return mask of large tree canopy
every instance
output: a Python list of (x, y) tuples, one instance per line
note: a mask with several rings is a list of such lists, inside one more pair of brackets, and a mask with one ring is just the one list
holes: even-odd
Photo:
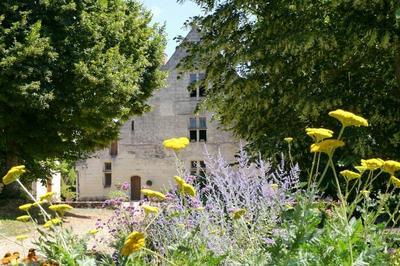
[(0, 4), (0, 156), (2, 169), (16, 163), (25, 163), (30, 170), (41, 169), (44, 160), (51, 158), (76, 158), (84, 153), (109, 144), (110, 141), (117, 138), (120, 125), (133, 114), (140, 114), (147, 110), (146, 99), (151, 96), (153, 91), (162, 85), (163, 75), (159, 68), (163, 61), (163, 51), (165, 44), (162, 27), (151, 25), (151, 14), (136, 0), (2, 0)]
[(187, 44), (191, 54), (183, 63), (184, 68), (198, 68), (206, 71), (207, 98), (203, 105), (212, 109), (224, 125), (249, 142), (254, 149), (270, 155), (283, 145), (283, 137), (294, 136), (299, 149), (305, 152), (310, 142), (304, 134), (305, 127), (323, 127), (339, 130), (338, 122), (327, 116), (328, 111), (339, 108), (351, 111), (369, 119), (371, 127), (349, 129), (345, 135), (348, 150), (342, 153), (343, 158), (349, 158), (350, 152), (357, 154), (353, 159), (371, 155), (399, 159), (400, 135), (400, 34), (399, 27), (400, 1), (379, 0), (277, 1), (253, 0), (192, 0), (204, 8), (205, 15), (196, 17), (190, 22), (202, 35), (201, 43)]

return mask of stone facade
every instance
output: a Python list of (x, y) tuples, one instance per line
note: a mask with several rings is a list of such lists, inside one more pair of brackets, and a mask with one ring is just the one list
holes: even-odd
[[(192, 131), (192, 138), (196, 134), (197, 141), (192, 140), (187, 148), (180, 152), (180, 158), (184, 160), (186, 168), (190, 169), (193, 162), (198, 162), (203, 160), (205, 142), (209, 153), (214, 154), (220, 151), (225, 158), (231, 161), (238, 148), (238, 141), (233, 138), (229, 132), (220, 130), (217, 122), (211, 120), (211, 113), (194, 114), (195, 109), (202, 97), (199, 97), (199, 89), (196, 96), (190, 95), (188, 88), (191, 79), (197, 76), (201, 76), (201, 73), (190, 73), (182, 74), (175, 68), (185, 53), (184, 49), (178, 47), (173, 55), (165, 65), (164, 70), (168, 72), (167, 87), (157, 91), (149, 101), (152, 111), (127, 121), (121, 129), (118, 142), (113, 148), (117, 155), (110, 155), (110, 148), (99, 151), (88, 159), (77, 163), (76, 168), (78, 175), (78, 194), (79, 200), (96, 200), (106, 198), (110, 191), (116, 190), (120, 184), (128, 181), (131, 185), (131, 190), (128, 195), (132, 201), (140, 198), (140, 188), (147, 187), (151, 183), (150, 189), (161, 190), (167, 189), (173, 182), (173, 177), (176, 173), (175, 158), (172, 152), (163, 148), (162, 141), (168, 138), (185, 136), (190, 137), (190, 127)], [(199, 41), (199, 36), (195, 31), (191, 31), (186, 38), (187, 41)], [(206, 130), (206, 142), (198, 140), (200, 133), (204, 137), (204, 131), (200, 132), (199, 121), (201, 119), (201, 129)], [(197, 122), (195, 127), (193, 121)]]

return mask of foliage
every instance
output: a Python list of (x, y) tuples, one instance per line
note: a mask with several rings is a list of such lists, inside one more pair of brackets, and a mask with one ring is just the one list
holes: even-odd
[(283, 137), (294, 137), (295, 158), (303, 169), (308, 165), (306, 153), (307, 141), (301, 129), (317, 124), (337, 131), (338, 126), (331, 121), (323, 119), (323, 115), (329, 110), (342, 107), (369, 117), (371, 126), (366, 130), (350, 129), (345, 139), (354, 144), (340, 151), (339, 165), (349, 165), (363, 157), (374, 155), (386, 158), (399, 158), (398, 150), (400, 143), (400, 115), (399, 111), (400, 71), (400, 2), (392, 0), (326, 1), (192, 0), (207, 12), (192, 19), (189, 24), (200, 32), (202, 37), (199, 43), (185, 43), (190, 53), (182, 65), (185, 70), (199, 69), (206, 72), (202, 86), (207, 87), (207, 97), (202, 106), (216, 112), (215, 117), (226, 127), (248, 142), (254, 152), (260, 151), (269, 158), (284, 147)]
[(103, 1), (94, 0), (82, 1), (73, 0), (63, 1), (38, 1), (34, 0), (22, 1), (7, 0), (0, 3), (0, 135), (0, 161), (4, 168), (23, 162), (33, 175), (43, 177), (48, 176), (42, 172), (49, 169), (44, 162), (48, 159), (76, 159), (97, 148), (104, 147), (117, 137), (121, 125), (133, 114), (140, 114), (150, 108), (145, 102), (151, 95), (153, 91), (161, 86), (164, 75), (159, 69), (163, 61), (163, 50), (165, 41), (162, 28), (151, 25), (151, 14), (136, 0), (125, 1), (121, 0)]

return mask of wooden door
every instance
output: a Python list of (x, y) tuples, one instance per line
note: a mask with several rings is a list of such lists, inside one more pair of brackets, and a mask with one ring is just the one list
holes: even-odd
[(141, 178), (138, 176), (132, 176), (131, 179), (131, 200), (135, 200), (134, 201), (142, 199), (141, 198)]

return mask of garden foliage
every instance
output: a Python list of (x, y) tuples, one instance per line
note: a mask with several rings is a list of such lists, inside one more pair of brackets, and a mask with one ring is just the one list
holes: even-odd
[(43, 160), (59, 158), (75, 160), (87, 152), (91, 152), (98, 148), (107, 146), (111, 141), (116, 139), (121, 125), (134, 114), (141, 114), (150, 108), (145, 102), (155, 89), (162, 87), (164, 74), (160, 70), (164, 58), (163, 51), (165, 44), (162, 27), (152, 26), (150, 12), (144, 9), (138, 0), (113, 0), (109, 1), (87, 0), (57, 0), (53, 1), (39, 0), (27, 0), (23, 1), (5, 0), (0, 2), (0, 158), (3, 171), (17, 164), (25, 164), (36, 177), (46, 177), (49, 173), (43, 174), (47, 167)]
[[(299, 182), (300, 168), (290, 160), (281, 159), (281, 163), (277, 166), (260, 158), (252, 162), (246, 152), (241, 148), (235, 164), (226, 161), (220, 154), (212, 155), (205, 152), (206, 178), (199, 181), (199, 177), (191, 176), (183, 166), (179, 151), (190, 143), (184, 138), (176, 138), (164, 142), (164, 146), (176, 155), (178, 170), (169, 190), (164, 192), (141, 189), (146, 198), (137, 206), (123, 204), (123, 198), (107, 200), (103, 205), (114, 209), (114, 214), (110, 219), (96, 222), (97, 229), (92, 230), (84, 237), (78, 237), (62, 227), (62, 213), (70, 210), (70, 206), (63, 204), (48, 206), (57, 214), (56, 218), (49, 217), (38, 202), (33, 203), (41, 209), (45, 220), (44, 229), (37, 224), (37, 229), (40, 233), (38, 248), (51, 261), (69, 265), (205, 265), (398, 265), (400, 236), (393, 228), (400, 223), (400, 203), (391, 201), (400, 188), (400, 162), (377, 158), (363, 159), (354, 168), (338, 172), (335, 166), (336, 150), (352, 144), (343, 140), (349, 128), (356, 126), (368, 126), (368, 120), (347, 111), (338, 110), (328, 113), (342, 124), (339, 133), (323, 128), (307, 128), (306, 132), (315, 142), (309, 147), (314, 159), (308, 173), (308, 182)], [(19, 179), (25, 171), (23, 165), (12, 169), (3, 179), (8, 184), (15, 182), (23, 186)], [(332, 199), (319, 190), (322, 180), (330, 177), (335, 185), (336, 193)], [(112, 250), (99, 250), (87, 246), (87, 238), (94, 236), (99, 245), (106, 245)], [(32, 203), (19, 207), (28, 213), (18, 220), (33, 220), (29, 212)], [(374, 179), (384, 177), (383, 189), (374, 186)], [(295, 139), (288, 137), (284, 139), (290, 148)], [(108, 237), (97, 237), (96, 232), (104, 232)], [(326, 158), (327, 164), (322, 162), (321, 157)], [(125, 190), (128, 186), (122, 185), (120, 189)]]
[(339, 165), (350, 165), (367, 156), (378, 156), (398, 159), (400, 140), (400, 80), (400, 2), (396, 0), (381, 0), (289, 1), (241, 0), (191, 0), (207, 11), (188, 22), (201, 34), (201, 41), (196, 43), (184, 42), (190, 52), (182, 64), (185, 71), (205, 71), (205, 78), (200, 85), (207, 88), (207, 96), (203, 104), (206, 109), (214, 111), (219, 121), (249, 143), (249, 147), (255, 153), (261, 152), (269, 158), (278, 153), (283, 147), (282, 139), (289, 135), (297, 139), (294, 147), (298, 150), (294, 155), (302, 168), (307, 167), (309, 162), (306, 151), (307, 139), (301, 129), (317, 124), (337, 130), (338, 126), (331, 121), (324, 119), (324, 114), (329, 110), (342, 107), (369, 117), (371, 126), (365, 130), (349, 129), (346, 137), (352, 144), (340, 151)]

